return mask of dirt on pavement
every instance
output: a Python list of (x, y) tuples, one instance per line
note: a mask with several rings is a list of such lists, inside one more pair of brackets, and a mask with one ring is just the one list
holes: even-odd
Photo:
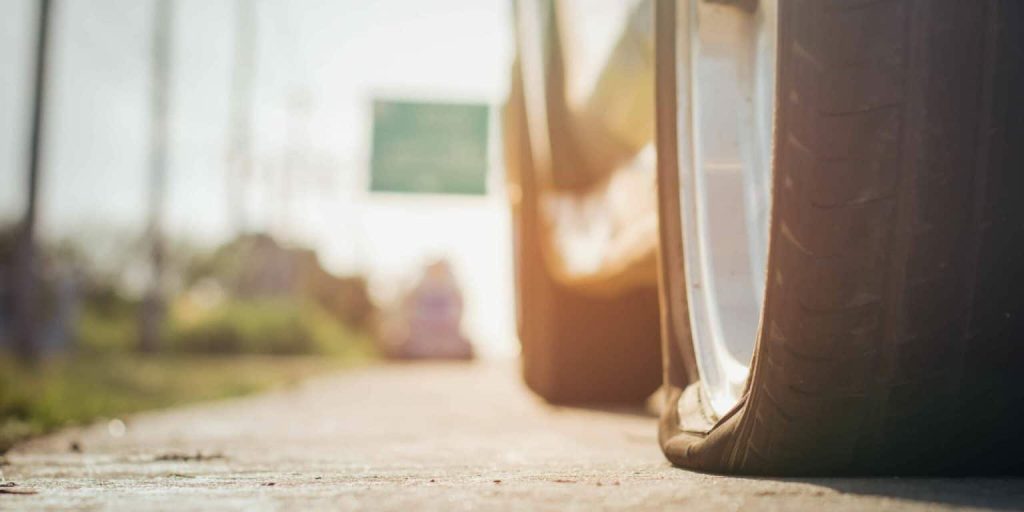
[(629, 508), (671, 508), (677, 510), (932, 510), (949, 508), (1024, 509), (1024, 480), (1008, 478), (972, 479), (770, 479), (725, 477), (695, 473), (670, 467), (659, 453), (655, 439), (655, 419), (642, 411), (615, 411), (553, 407), (536, 399), (523, 388), (512, 364), (410, 364), (373, 367), (317, 378), (288, 389), (251, 397), (145, 414), (65, 431), (15, 447), (0, 467), (12, 493), (0, 493), (0, 510), (63, 509), (173, 510), (190, 509), (285, 509), (460, 510), (464, 509), (585, 510)]

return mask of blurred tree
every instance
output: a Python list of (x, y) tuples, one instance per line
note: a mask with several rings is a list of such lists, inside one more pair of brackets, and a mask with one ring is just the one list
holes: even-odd
[(15, 315), (15, 349), (19, 356), (26, 360), (33, 360), (38, 356), (40, 349), (37, 329), (38, 325), (37, 319), (38, 284), (35, 238), (40, 159), (42, 148), (42, 128), (46, 87), (47, 45), (51, 14), (51, 0), (40, 0), (35, 69), (30, 154), (27, 181), (27, 197), (25, 213), (21, 223), (16, 260), (17, 269), (15, 273), (16, 285), (16, 297), (14, 301)]
[(167, 176), (167, 157), (169, 142), (169, 122), (168, 115), (169, 105), (170, 55), (173, 12), (171, 8), (171, 0), (157, 0), (154, 10), (152, 52), (151, 131), (149, 201), (150, 206), (147, 234), (150, 245), (150, 283), (142, 305), (140, 323), (140, 350), (144, 352), (154, 352), (160, 349), (160, 338), (165, 309), (164, 294), (164, 245), (162, 228)]
[(312, 300), (332, 316), (352, 328), (367, 331), (372, 327), (376, 309), (369, 295), (366, 280), (361, 276), (336, 276), (325, 270), (313, 250), (296, 247), (284, 247), (273, 238), (264, 234), (246, 234), (226, 243), (208, 255), (196, 259), (188, 272), (187, 281), (190, 286), (208, 280), (213, 280), (233, 298), (244, 299), (290, 298)]

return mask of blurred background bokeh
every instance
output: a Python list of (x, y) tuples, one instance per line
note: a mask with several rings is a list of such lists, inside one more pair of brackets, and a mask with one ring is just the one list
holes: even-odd
[[(513, 327), (511, 243), (498, 146), (497, 107), (506, 94), (511, 55), (510, 8), (505, 0), (5, 0), (0, 7), (0, 338), (0, 451), (23, 437), (65, 424), (194, 400), (234, 395), (293, 380), (309, 373), (381, 357), (510, 357), (518, 351)], [(410, 168), (438, 178), (395, 187), (394, 178)], [(433, 333), (437, 341), (410, 338), (409, 332)], [(378, 152), (390, 147), (387, 155), (405, 155), (383, 163)], [(464, 175), (444, 176), (465, 163)]]

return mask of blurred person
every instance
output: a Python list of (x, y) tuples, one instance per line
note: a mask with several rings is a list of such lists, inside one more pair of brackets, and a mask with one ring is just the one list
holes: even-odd
[(472, 346), (461, 330), (463, 307), (462, 292), (448, 261), (441, 259), (426, 266), (418, 282), (403, 298), (396, 316), (382, 338), (386, 344), (385, 351), (390, 357), (398, 359), (451, 359), (468, 360), (474, 357)]

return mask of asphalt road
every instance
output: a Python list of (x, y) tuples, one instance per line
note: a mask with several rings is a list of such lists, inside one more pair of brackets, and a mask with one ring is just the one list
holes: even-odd
[(102, 422), (87, 428), (69, 430), (19, 446), (8, 455), (2, 469), (11, 487), (0, 487), (0, 509), (168, 509), (287, 509), (458, 510), (462, 509), (585, 510), (631, 508), (671, 508), (675, 510), (931, 510), (953, 508), (1024, 509), (1024, 479), (755, 479), (705, 475), (669, 467), (655, 446), (655, 419), (641, 411), (607, 411), (551, 407), (535, 399), (522, 387), (512, 365), (397, 365), (362, 369), (315, 379), (275, 393), (136, 416), (119, 423)]

